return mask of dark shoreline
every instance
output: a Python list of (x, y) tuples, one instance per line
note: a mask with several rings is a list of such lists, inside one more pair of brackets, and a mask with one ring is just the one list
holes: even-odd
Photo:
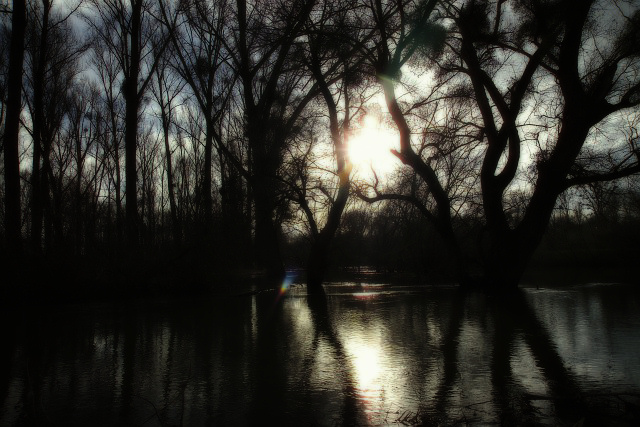
[[(281, 288), (281, 281), (266, 278), (260, 271), (246, 269), (229, 272), (200, 269), (189, 270), (185, 268), (152, 272), (149, 268), (122, 268), (108, 271), (85, 268), (71, 269), (45, 263), (39, 269), (19, 276), (18, 280), (5, 276), (5, 283), (0, 290), (0, 306), (4, 308), (20, 307), (27, 305), (42, 305), (93, 302), (114, 302), (131, 300), (182, 299), (222, 296), (242, 296)], [(599, 283), (634, 285), (640, 287), (640, 278), (628, 270), (552, 268), (528, 270), (518, 288), (561, 288)], [(364, 267), (359, 269), (333, 270), (327, 277), (326, 283), (384, 284), (390, 286), (407, 285), (414, 287), (458, 286), (454, 280), (435, 275), (429, 277), (411, 272), (387, 272)], [(289, 270), (289, 282), (299, 284), (304, 283), (304, 270)]]

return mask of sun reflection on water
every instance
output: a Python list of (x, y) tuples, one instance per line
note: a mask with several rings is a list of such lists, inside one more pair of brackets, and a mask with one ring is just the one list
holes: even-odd
[(352, 364), (355, 386), (356, 397), (362, 406), (364, 412), (371, 422), (382, 411), (386, 398), (386, 393), (384, 379), (385, 373), (383, 367), (387, 365), (386, 356), (382, 351), (380, 344), (376, 338), (363, 334), (345, 342), (345, 349)]
[(365, 292), (359, 292), (351, 294), (356, 298), (359, 299), (372, 299), (376, 298), (379, 294), (379, 292), (367, 291), (363, 291)]
[(381, 389), (380, 378), (381, 367), (380, 366), (380, 358), (379, 349), (370, 345), (360, 343), (351, 348), (354, 364), (355, 371), (359, 389), (364, 392), (375, 391)]

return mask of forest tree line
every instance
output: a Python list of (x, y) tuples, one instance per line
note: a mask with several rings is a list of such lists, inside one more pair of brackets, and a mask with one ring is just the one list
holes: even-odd
[[(221, 271), (253, 269), (279, 279), (288, 265), (305, 268), (310, 289), (318, 291), (329, 266), (354, 267), (366, 264), (381, 269), (429, 272), (444, 265), (458, 283), (512, 287), (519, 282), (548, 229), (555, 230), (616, 224), (632, 236), (640, 218), (640, 140), (640, 14), (637, 1), (505, 0), (299, 0), (273, 1), (219, 0), (86, 0), (82, 1), (24, 0), (3, 5), (0, 41), (0, 117), (2, 141), (2, 210), (3, 260), (10, 266), (45, 259), (131, 266), (169, 261)], [(357, 175), (348, 155), (349, 139), (359, 130), (366, 114), (375, 114), (400, 136), (394, 154), (402, 166), (390, 177)]]

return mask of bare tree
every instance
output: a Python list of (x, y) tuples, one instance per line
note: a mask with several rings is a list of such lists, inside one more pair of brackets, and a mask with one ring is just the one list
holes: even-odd
[[(227, 1), (182, 1), (176, 3), (176, 8), (171, 12), (168, 7), (163, 7), (163, 18), (171, 30), (171, 38), (173, 46), (172, 55), (175, 70), (187, 84), (190, 93), (203, 114), (205, 122), (204, 160), (202, 176), (202, 199), (205, 229), (211, 231), (213, 216), (212, 184), (214, 180), (212, 174), (214, 147), (220, 160), (221, 202), (225, 221), (229, 219), (229, 207), (236, 192), (242, 193), (242, 187), (228, 188), (239, 173), (234, 166), (229, 166), (222, 150), (233, 151), (228, 141), (223, 141), (222, 125), (225, 115), (229, 114), (229, 104), (237, 74), (228, 65), (228, 54), (223, 39), (225, 21), (230, 18), (231, 9)], [(234, 218), (242, 212), (232, 212)], [(226, 222), (225, 228), (232, 225)], [(210, 239), (212, 233), (206, 233)]]
[(21, 236), (21, 218), (19, 156), (19, 137), (22, 90), (22, 76), (24, 56), (24, 45), (27, 22), (25, 1), (15, 0), (13, 4), (8, 71), (5, 127), (3, 135), (3, 143), (5, 195), (5, 230), (8, 253), (13, 254), (17, 257), (21, 252), (22, 247)]
[(230, 38), (228, 50), (231, 56), (231, 63), (238, 75), (243, 104), (245, 135), (249, 148), (249, 163), (243, 174), (251, 186), (255, 210), (255, 249), (258, 266), (267, 270), (269, 276), (276, 278), (283, 277), (284, 269), (279, 244), (279, 226), (274, 223), (274, 215), (278, 206), (278, 185), (277, 172), (281, 164), (286, 142), (305, 107), (315, 95), (308, 83), (308, 79), (298, 70), (288, 68), (294, 42), (302, 33), (305, 24), (316, 2), (312, 0), (303, 0), (285, 3), (277, 2), (265, 4), (237, 0), (234, 19), (226, 31)]
[(116, 58), (100, 43), (92, 43), (91, 67), (96, 72), (101, 92), (102, 103), (106, 109), (104, 130), (99, 139), (105, 157), (103, 161), (109, 178), (109, 207), (107, 211), (111, 212), (111, 201), (115, 202), (115, 240), (120, 244), (122, 240), (122, 224), (123, 220), (122, 197), (122, 186), (121, 163), (124, 133), (124, 105), (119, 87), (120, 83), (118, 66)]
[[(96, 219), (90, 217), (85, 209), (89, 204), (87, 200), (90, 194), (99, 194), (95, 187), (105, 164), (96, 153), (98, 149), (98, 141), (104, 131), (106, 117), (103, 116), (99, 90), (97, 86), (86, 82), (79, 82), (75, 88), (74, 95), (70, 100), (66, 133), (63, 137), (63, 141), (70, 145), (73, 153), (73, 167), (66, 173), (72, 173), (70, 180), (74, 185), (73, 198), (74, 211), (73, 222), (74, 246), (76, 255), (85, 254), (86, 246), (83, 241), (92, 239), (87, 229), (87, 223)], [(90, 157), (94, 166), (93, 175), (88, 175), (87, 164)]]
[(91, 2), (95, 16), (88, 14), (86, 19), (94, 32), (95, 42), (106, 46), (106, 53), (115, 57), (121, 76), (121, 84), (125, 107), (125, 140), (126, 210), (127, 240), (129, 247), (134, 248), (139, 244), (139, 226), (137, 192), (137, 178), (136, 159), (139, 116), (142, 99), (153, 76), (153, 72), (163, 54), (168, 42), (168, 38), (154, 15), (152, 2), (144, 0), (131, 0), (127, 3), (117, 0), (95, 1)]
[[(53, 1), (45, 0), (29, 4), (29, 11), (31, 17), (27, 47), (27, 102), (31, 115), (33, 147), (31, 179), (31, 245), (34, 252), (39, 253), (42, 248), (43, 215), (46, 209), (49, 219), (44, 225), (51, 225), (54, 221), (53, 212), (49, 197), (52, 174), (50, 160), (52, 146), (67, 111), (67, 102), (70, 97), (69, 92), (79, 71), (77, 61), (84, 48), (75, 35), (69, 22), (72, 13), (62, 14), (54, 9)], [(48, 249), (53, 239), (51, 228), (45, 226)]]
[(169, 66), (169, 59), (171, 55), (167, 55), (156, 68), (156, 75), (151, 89), (156, 102), (159, 108), (160, 119), (163, 135), (166, 166), (167, 183), (171, 220), (171, 225), (174, 241), (178, 245), (182, 239), (182, 233), (178, 217), (175, 192), (174, 165), (172, 161), (173, 149), (170, 137), (171, 129), (175, 120), (176, 99), (182, 90), (184, 85), (177, 74), (173, 73)]
[(358, 54), (358, 44), (371, 35), (358, 20), (359, 9), (346, 2), (323, 2), (323, 7), (309, 18), (306, 30), (306, 43), (297, 43), (296, 56), (312, 75), (324, 103), (319, 109), (326, 109), (329, 120), (329, 139), (331, 143), (330, 153), (335, 167), (332, 177), (328, 177), (326, 171), (314, 179), (313, 173), (316, 151), (323, 151), (317, 145), (316, 127), (312, 127), (300, 137), (308, 140), (306, 145), (297, 141), (293, 145), (300, 153), (292, 164), (293, 173), (288, 182), (291, 189), (292, 200), (299, 205), (307, 222), (311, 241), (310, 252), (306, 267), (308, 290), (312, 292), (321, 292), (332, 243), (337, 232), (350, 194), (352, 166), (348, 157), (348, 146), (352, 120), (362, 115), (367, 97), (362, 94), (366, 91), (365, 67), (364, 58)]
[[(463, 96), (474, 101), (478, 114), (467, 117), (464, 121), (478, 132), (472, 139), (482, 156), (482, 164), (475, 172), (479, 178), (485, 226), (479, 249), (483, 265), (482, 283), (499, 288), (510, 288), (517, 285), (548, 224), (559, 195), (572, 186), (601, 181), (609, 181), (640, 172), (638, 141), (628, 144), (615, 138), (603, 138), (598, 128), (627, 114), (637, 114), (640, 92), (637, 34), (640, 14), (634, 5), (620, 2), (618, 9), (607, 2), (479, 1), (443, 2), (440, 16), (450, 25), (443, 56), (436, 60), (437, 78), (449, 81), (449, 96)], [(435, 224), (458, 260), (459, 280), (464, 283), (476, 282), (470, 276), (452, 226), (452, 199), (433, 166), (429, 150), (414, 151), (410, 123), (407, 118), (410, 108), (399, 103), (395, 90), (400, 68), (418, 50), (409, 35), (428, 34), (418, 26), (402, 26), (402, 14), (396, 16), (379, 1), (372, 12), (381, 34), (375, 56), (380, 73), (389, 77), (381, 79), (390, 113), (401, 134), (401, 146), (396, 155), (418, 175), (428, 188), (427, 199), (435, 201), (431, 210), (421, 198), (398, 194), (377, 195), (370, 199), (403, 198), (422, 209), (425, 217)], [(523, 176), (522, 154), (526, 150), (532, 150), (532, 187), (520, 220), (513, 222), (509, 215), (508, 193)], [(598, 140), (603, 144), (596, 155), (586, 144)], [(613, 18), (599, 21), (602, 12)]]

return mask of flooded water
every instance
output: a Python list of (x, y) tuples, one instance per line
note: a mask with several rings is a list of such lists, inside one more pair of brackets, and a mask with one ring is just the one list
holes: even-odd
[(271, 422), (280, 425), (482, 425), (493, 423), (511, 425), (572, 425), (576, 423), (633, 425), (640, 420), (640, 293), (634, 287), (602, 284), (552, 289), (526, 289), (508, 297), (461, 292), (452, 287), (429, 288), (334, 283), (326, 286), (327, 298), (307, 297), (304, 286), (292, 286), (288, 290), (189, 301), (137, 302), (26, 309), (4, 312), (2, 326), (2, 370), (0, 376), (0, 425), (265, 425)]

